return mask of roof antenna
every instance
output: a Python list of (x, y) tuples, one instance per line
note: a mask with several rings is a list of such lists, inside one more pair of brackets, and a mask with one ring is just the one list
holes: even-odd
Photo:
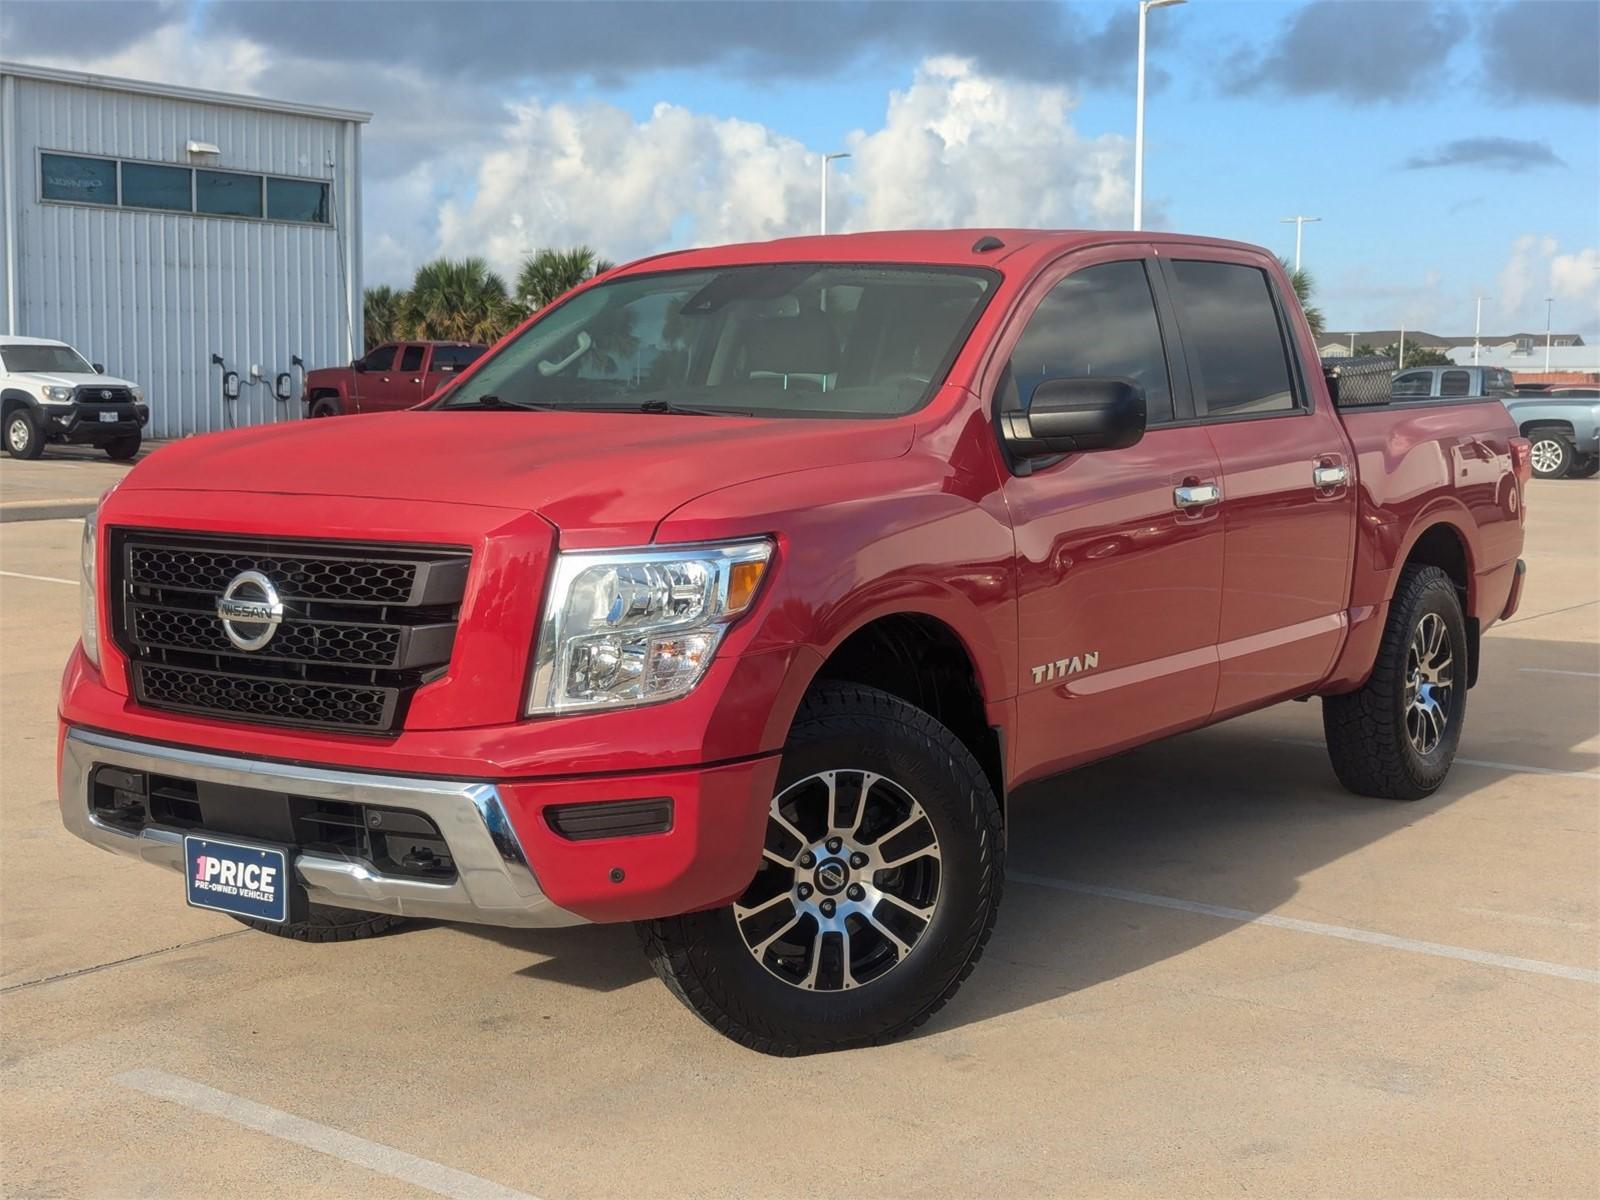
[(974, 253), (984, 253), (1003, 248), (1004, 244), (1002, 240), (992, 235), (984, 235), (976, 240), (970, 249)]

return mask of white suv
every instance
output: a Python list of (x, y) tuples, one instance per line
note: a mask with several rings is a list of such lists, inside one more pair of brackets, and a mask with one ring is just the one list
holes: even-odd
[(6, 451), (14, 458), (37, 459), (46, 443), (86, 444), (102, 448), (113, 460), (131, 460), (138, 452), (149, 416), (142, 389), (132, 382), (105, 375), (103, 366), (91, 364), (68, 344), (54, 340), (0, 335), (0, 426)]

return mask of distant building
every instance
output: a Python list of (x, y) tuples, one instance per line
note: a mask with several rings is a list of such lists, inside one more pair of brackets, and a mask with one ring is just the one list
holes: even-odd
[[(1546, 336), (1545, 332), (1473, 336), (1440, 336), (1421, 330), (1405, 330), (1404, 337), (1407, 347), (1418, 346), (1435, 348), (1447, 352), (1464, 346), (1469, 351), (1476, 340), (1482, 348), (1527, 353), (1537, 352), (1542, 359)], [(1325, 332), (1319, 340), (1319, 352), (1326, 357), (1350, 355), (1352, 346), (1368, 345), (1379, 349), (1399, 342), (1402, 332), (1397, 329), (1348, 332)], [(1585, 346), (1584, 338), (1576, 333), (1551, 332), (1550, 343), (1553, 348)]]
[[(360, 134), (370, 114), (0, 62), (0, 325), (6, 333), (63, 339), (114, 374), (140, 382), (151, 405), (151, 436), (167, 437), (301, 416), (295, 355), (309, 368), (350, 361), (362, 348)], [(219, 354), (242, 381), (239, 399), (223, 400)], [(274, 398), (274, 378), (290, 374), (293, 400)]]
[(1576, 345), (1553, 345), (1549, 355), (1549, 373), (1545, 371), (1546, 355), (1542, 342), (1530, 352), (1515, 348), (1482, 346), (1475, 365), (1471, 345), (1449, 349), (1448, 356), (1456, 364), (1501, 367), (1511, 370), (1518, 382), (1574, 383), (1591, 381), (1600, 377), (1600, 347), (1581, 344)]

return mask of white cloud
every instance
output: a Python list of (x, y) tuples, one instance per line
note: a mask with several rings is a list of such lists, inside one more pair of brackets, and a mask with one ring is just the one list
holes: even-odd
[(1563, 254), (1556, 237), (1528, 234), (1517, 238), (1499, 278), (1498, 308), (1522, 328), (1542, 328), (1546, 296), (1554, 299), (1560, 312), (1553, 321), (1563, 329), (1592, 330), (1600, 319), (1600, 248), (1586, 247)]
[(1557, 250), (1557, 242), (1553, 237), (1528, 234), (1519, 237), (1514, 241), (1510, 255), (1499, 277), (1497, 303), (1504, 312), (1513, 313), (1518, 312), (1535, 291), (1546, 274), (1548, 262)]

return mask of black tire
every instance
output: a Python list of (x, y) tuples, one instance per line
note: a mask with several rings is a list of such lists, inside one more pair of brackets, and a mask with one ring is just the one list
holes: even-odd
[(342, 405), (336, 397), (324, 396), (313, 401), (310, 407), (309, 418), (318, 419), (338, 416), (343, 413)]
[(38, 459), (43, 452), (44, 438), (35, 421), (26, 408), (19, 407), (6, 417), (4, 423), (5, 449), (11, 457), (24, 460)]
[(277, 936), (309, 943), (328, 943), (360, 940), (385, 934), (407, 923), (407, 918), (390, 914), (348, 909), (311, 903), (307, 919), (296, 922), (274, 923), (243, 917), (234, 918), (253, 929)]
[(105, 444), (103, 448), (111, 460), (121, 462), (131, 461), (136, 457), (142, 447), (142, 436), (139, 432), (126, 436), (117, 438)]
[(1536, 429), (1527, 435), (1532, 443), (1533, 473), (1535, 477), (1543, 479), (1559, 479), (1565, 477), (1572, 468), (1576, 456), (1573, 444), (1569, 436), (1557, 430), (1549, 429)]
[(1593, 477), (1600, 469), (1600, 454), (1592, 454), (1584, 458), (1576, 461), (1568, 473), (1568, 478), (1580, 479)]
[[(999, 808), (987, 777), (967, 747), (933, 717), (882, 691), (858, 685), (829, 683), (818, 686), (805, 700), (791, 730), (777, 781), (780, 798), (824, 773), (881, 775), (889, 783), (865, 785), (910, 798), (927, 823), (910, 827), (903, 837), (931, 837), (938, 863), (851, 875), (879, 889), (902, 872), (938, 872), (932, 914), (888, 965), (852, 988), (813, 991), (779, 977), (753, 952), (735, 919), (733, 906), (638, 924), (638, 933), (651, 966), (675, 996), (718, 1032), (758, 1052), (785, 1056), (886, 1043), (921, 1024), (946, 1003), (972, 971), (992, 931), (1003, 889), (1004, 857)], [(849, 959), (866, 926), (858, 925), (848, 940), (826, 953), (819, 935), (808, 953), (813, 976), (825, 956)], [(772, 867), (765, 864), (741, 900), (747, 903)], [(872, 852), (896, 839), (880, 830)], [(798, 896), (804, 874), (796, 868), (791, 875)], [(785, 836), (769, 823), (768, 843)], [(865, 815), (868, 805), (858, 798), (852, 811)], [(869, 898), (887, 923), (883, 901)], [(816, 866), (819, 896), (824, 865)]]
[[(1367, 684), (1357, 692), (1323, 697), (1323, 722), (1330, 759), (1341, 784), (1358, 795), (1414, 801), (1432, 794), (1444, 781), (1458, 748), (1466, 711), (1468, 669), (1466, 628), (1457, 589), (1443, 570), (1429, 566), (1405, 567), (1391, 604), (1376, 663)], [(1432, 627), (1430, 621), (1442, 622), (1450, 666), (1450, 686), (1442, 701), (1434, 694), (1443, 725), (1433, 745), (1426, 745), (1429, 722), (1412, 704), (1411, 659), (1414, 641)], [(1431, 661), (1443, 663), (1444, 655), (1433, 655)]]

